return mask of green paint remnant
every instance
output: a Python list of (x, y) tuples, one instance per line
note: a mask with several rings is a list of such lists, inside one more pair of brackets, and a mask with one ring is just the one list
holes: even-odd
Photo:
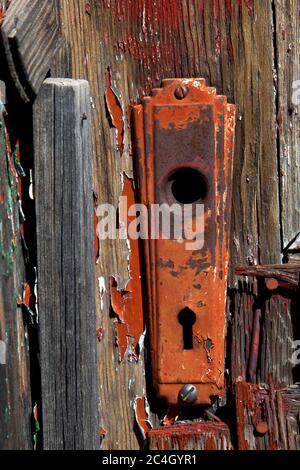
[(18, 143), (15, 147), (14, 154), (13, 152), (14, 164), (15, 168), (17, 172), (18, 176), (23, 177), (27, 176), (26, 175), (22, 167), (17, 155), (18, 149), (19, 148)]
[(15, 250), (15, 246), (13, 241), (11, 241), (6, 257), (6, 273), (7, 275), (11, 272), (12, 268), (13, 261), (15, 260), (15, 255), (14, 257)]

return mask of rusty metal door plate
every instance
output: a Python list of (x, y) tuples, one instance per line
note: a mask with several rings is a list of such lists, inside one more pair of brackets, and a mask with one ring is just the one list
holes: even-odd
[[(204, 79), (165, 79), (161, 89), (152, 89), (152, 95), (143, 99), (143, 103), (134, 107), (135, 142), (140, 202), (148, 207), (148, 213), (153, 204), (191, 204), (191, 223), (197, 228), (196, 204), (203, 204), (204, 210), (204, 244), (193, 250), (187, 248), (187, 238), (165, 237), (161, 227), (157, 240), (150, 237), (144, 240), (145, 270), (147, 281), (150, 338), (153, 379), (158, 395), (172, 405), (181, 401), (192, 404), (211, 404), (212, 398), (224, 396), (224, 351), (226, 320), (225, 310), (228, 261), (235, 118), (235, 106), (227, 103), (226, 96), (217, 96), (215, 88), (207, 87)], [(144, 220), (145, 227), (148, 231), (148, 220)], [(175, 211), (172, 224), (178, 216)]]

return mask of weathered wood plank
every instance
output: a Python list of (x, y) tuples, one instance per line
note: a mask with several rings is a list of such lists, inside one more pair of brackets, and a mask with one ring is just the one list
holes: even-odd
[(57, 0), (13, 0), (6, 12), (0, 32), (0, 38), (7, 64), (6, 74), (8, 73), (17, 91), (24, 102), (29, 102), (35, 97), (50, 68), (54, 56), (59, 46), (59, 20), (57, 6)]
[(34, 107), (35, 188), (37, 225), (38, 293), (38, 306), (39, 310), (43, 414), (43, 440), (45, 449), (94, 449), (99, 447), (98, 396), (96, 353), (95, 294), (94, 277), (92, 171), (90, 129), (90, 99), (88, 83), (81, 80), (47, 79), (42, 87)]
[(295, 263), (291, 265), (289, 264), (267, 265), (261, 265), (241, 267), (236, 267), (236, 274), (240, 276), (247, 276), (267, 278), (271, 278), (276, 279), (281, 286), (285, 286), (293, 290), (297, 290), (299, 288), (300, 274), (300, 264)]
[(23, 304), (25, 285), (25, 271), (19, 219), (20, 202), (18, 192), (18, 178), (14, 163), (14, 155), (10, 148), (10, 144), (3, 116), (3, 104), (0, 100), (0, 449), (33, 449), (31, 422), (32, 410), (30, 376), (29, 345), (29, 331), (30, 315)]
[(280, 193), (282, 236), (283, 247), (287, 246), (300, 230), (300, 174), (299, 170), (300, 156), (300, 139), (299, 135), (300, 115), (299, 99), (300, 79), (300, 45), (299, 41), (300, 29), (299, 21), (300, 13), (300, 0), (274, 0), (275, 30), (275, 52), (276, 80), (277, 120)]

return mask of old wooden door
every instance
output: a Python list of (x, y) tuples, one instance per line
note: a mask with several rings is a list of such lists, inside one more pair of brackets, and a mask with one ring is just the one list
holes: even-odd
[[(128, 246), (126, 240), (105, 240), (96, 243), (97, 260), (95, 282), (96, 300), (100, 422), (99, 427), (102, 449), (138, 449), (146, 445), (152, 448), (186, 448), (299, 449), (299, 413), (300, 409), (299, 366), (293, 359), (299, 339), (298, 246), (290, 247), (300, 230), (299, 153), (299, 120), (297, 102), (292, 96), (300, 76), (299, 14), (300, 0), (62, 0), (58, 2), (63, 41), (50, 72), (51, 77), (66, 77), (89, 80), (91, 95), (94, 204), (110, 203), (117, 207), (121, 194), (133, 197), (134, 187), (132, 149), (131, 106), (137, 104), (167, 77), (202, 77), (237, 107), (230, 258), (230, 279), (228, 287), (228, 324), (226, 340), (226, 361), (227, 401), (215, 411), (218, 417), (215, 427), (203, 432), (185, 430), (149, 432), (152, 428), (173, 424), (178, 411), (170, 410), (156, 398), (152, 389), (150, 367), (147, 355), (148, 340), (144, 325), (142, 303), (139, 294), (139, 263), (136, 245)], [(179, 412), (179, 420), (214, 422), (216, 417), (201, 412), (184, 411)], [(249, 361), (255, 331), (259, 342), (257, 366), (249, 372)], [(292, 262), (291, 271), (297, 288), (291, 288), (290, 278), (286, 280), (280, 266), (271, 269), (269, 265), (279, 265)], [(264, 278), (277, 278), (272, 291), (265, 286)], [(263, 273), (245, 269), (263, 264)], [(245, 267), (238, 272), (248, 277), (236, 276), (235, 269), (239, 266)], [(7, 308), (0, 318), (10, 317)], [(18, 441), (18, 448), (25, 447), (25, 442)], [(259, 333), (255, 329), (255, 322), (260, 324)], [(19, 343), (14, 337), (14, 348)], [(125, 304), (131, 296), (131, 305)], [(22, 365), (17, 366), (20, 375)]]

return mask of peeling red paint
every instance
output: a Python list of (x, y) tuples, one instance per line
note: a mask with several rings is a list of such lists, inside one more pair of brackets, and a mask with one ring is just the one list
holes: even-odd
[[(130, 249), (129, 271), (130, 277), (125, 289), (118, 290), (117, 282), (113, 276), (110, 277), (110, 282), (111, 304), (114, 311), (118, 318), (116, 325), (117, 344), (119, 349), (120, 361), (124, 358), (127, 348), (127, 337), (132, 338), (132, 346), (134, 353), (134, 357), (138, 359), (140, 351), (139, 340), (144, 331), (144, 326), (142, 302), (142, 291), (140, 271), (140, 261), (138, 240), (129, 239)], [(135, 196), (133, 186), (133, 182), (124, 173), (124, 186), (122, 195), (127, 197), (127, 204), (129, 208), (135, 201)], [(131, 220), (120, 206), (120, 223), (127, 229)]]
[[(231, 17), (233, 11), (237, 9), (242, 10), (246, 8), (248, 15), (252, 17), (253, 0), (226, 0), (225, 6), (220, 0), (186, 2), (185, 6), (180, 0), (162, 0), (155, 2), (149, 0), (125, 2), (98, 0), (98, 4), (104, 8), (104, 14), (108, 9), (113, 21), (120, 32), (115, 43), (115, 48), (123, 53), (129, 54), (134, 60), (143, 62), (145, 66), (149, 68), (149, 74), (145, 79), (145, 89), (137, 91), (140, 98), (143, 91), (147, 94), (156, 85), (155, 81), (159, 80), (161, 73), (161, 64), (168, 70), (183, 61), (176, 46), (177, 41), (182, 41), (180, 34), (180, 26), (185, 20), (185, 14), (188, 18), (188, 27), (192, 32), (194, 20), (194, 9), (198, 9), (200, 17), (204, 17), (207, 8), (212, 6), (213, 16), (212, 28), (215, 32), (215, 52), (218, 56), (227, 46), (228, 54), (233, 55), (231, 32), (226, 37), (220, 26), (224, 9), (227, 17)], [(193, 40), (193, 58), (200, 54), (207, 54), (205, 34), (197, 42)], [(128, 26), (134, 25), (139, 34), (133, 32)], [(121, 21), (122, 26), (118, 28)]]
[(18, 305), (23, 305), (32, 310), (35, 308), (35, 296), (31, 289), (30, 285), (28, 283), (24, 283), (22, 297), (20, 295), (17, 300)]
[(149, 419), (149, 414), (147, 410), (147, 406), (146, 397), (137, 397), (135, 401), (135, 418), (141, 432), (143, 439), (145, 440), (150, 429), (151, 430), (152, 429), (152, 425)]
[(124, 141), (124, 124), (123, 113), (121, 105), (119, 100), (117, 96), (113, 90), (111, 84), (111, 75), (110, 70), (108, 67), (105, 74), (106, 82), (106, 86), (105, 97), (108, 110), (110, 114), (112, 125), (116, 128), (118, 136), (118, 151), (120, 152), (120, 156), (122, 156), (124, 144), (123, 139)]
[(233, 448), (230, 435), (230, 431), (227, 425), (222, 422), (212, 423), (214, 422), (198, 422), (196, 423), (180, 423), (176, 425), (163, 427), (150, 430), (148, 434), (149, 449), (154, 450), (171, 450), (175, 449), (182, 450), (196, 449), (201, 450), (232, 450)]
[(174, 424), (179, 414), (180, 410), (180, 406), (179, 405), (175, 405), (169, 407), (165, 416), (163, 419), (163, 425), (165, 426), (169, 426)]

